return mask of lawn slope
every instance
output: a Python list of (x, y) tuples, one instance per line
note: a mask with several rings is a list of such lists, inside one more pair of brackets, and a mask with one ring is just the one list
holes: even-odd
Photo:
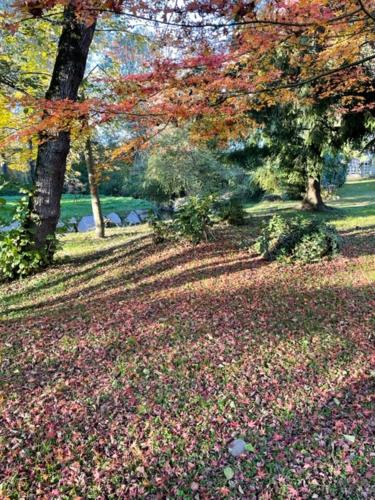
[[(373, 440), (375, 260), (374, 255), (375, 221), (371, 223), (375, 200), (366, 194), (368, 185), (358, 183), (345, 188), (340, 202), (343, 210), (329, 215), (341, 229), (345, 243), (343, 255), (332, 261), (313, 265), (292, 267), (264, 261), (247, 250), (258, 230), (260, 212), (269, 213), (264, 206), (250, 208), (251, 224), (240, 229), (218, 228), (216, 241), (196, 247), (153, 246), (147, 227), (112, 230), (106, 240), (97, 245), (91, 235), (67, 235), (56, 266), (27, 280), (1, 286), (1, 398), (0, 496), (7, 498), (217, 498), (369, 498), (374, 496), (374, 451)], [(249, 444), (247, 453), (237, 459), (228, 454), (228, 442), (240, 436)]]

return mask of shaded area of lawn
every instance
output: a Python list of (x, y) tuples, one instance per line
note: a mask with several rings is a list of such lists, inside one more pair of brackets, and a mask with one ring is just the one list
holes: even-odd
[[(237, 496), (239, 487), (249, 495), (267, 491), (272, 495), (301, 489), (307, 493), (359, 495), (370, 489), (368, 458), (371, 445), (369, 422), (371, 373), (370, 368), (373, 287), (361, 276), (355, 276), (347, 258), (312, 268), (291, 269), (270, 265), (232, 247), (209, 245), (195, 249), (165, 249), (159, 254), (145, 239), (86, 262), (86, 269), (65, 267), (66, 289), (25, 311), (22, 321), (12, 318), (3, 323), (5, 418), (3, 422), (7, 444), (2, 462), (2, 475), (15, 474), (13, 487), (8, 476), (8, 489), (41, 487), (45, 493), (56, 489), (67, 494), (100, 495), (192, 494), (191, 485), (196, 482), (202, 495), (220, 496), (228, 486), (222, 469), (230, 463), (236, 478), (228, 491)], [(236, 461), (225, 451), (228, 439), (243, 435), (256, 451)], [(345, 435), (354, 436), (354, 443), (346, 441)]]
[[(154, 247), (144, 225), (136, 229), (113, 230), (97, 249), (91, 235), (68, 235), (57, 266), (30, 279), (1, 287), (2, 405), (0, 472), (1, 495), (73, 498), (196, 498), (295, 498), (371, 498), (374, 494), (373, 438), (375, 261), (373, 250), (374, 227), (346, 226), (344, 254), (331, 262), (305, 266), (288, 266), (267, 262), (249, 253), (246, 247), (258, 232), (255, 219), (249, 227), (217, 229), (217, 241), (197, 247)], [(253, 448), (236, 460), (226, 451), (229, 440), (242, 436)], [(235, 475), (229, 482), (224, 475), (224, 467), (231, 467)]]

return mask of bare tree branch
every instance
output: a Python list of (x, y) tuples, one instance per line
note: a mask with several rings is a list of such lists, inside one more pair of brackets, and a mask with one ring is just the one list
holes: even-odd
[(358, 0), (358, 2), (360, 5), (361, 10), (374, 22), (375, 22), (375, 16), (368, 10), (363, 1), (364, 0)]

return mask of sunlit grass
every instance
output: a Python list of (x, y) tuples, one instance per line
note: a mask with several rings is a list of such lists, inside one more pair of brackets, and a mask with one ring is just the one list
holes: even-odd
[[(146, 200), (136, 199), (129, 197), (101, 196), (101, 202), (104, 215), (107, 215), (112, 212), (117, 212), (120, 216), (124, 216), (129, 212), (133, 210), (150, 208), (154, 205)], [(76, 195), (64, 194), (62, 198), (61, 207), (61, 220), (66, 221), (73, 217), (77, 219), (92, 214), (90, 195)], [(18, 196), (3, 196), (6, 200), (6, 205), (0, 208), (4, 217), (10, 219), (19, 198)]]
[(301, 215), (305, 217), (317, 217), (327, 221), (333, 224), (340, 230), (349, 230), (358, 226), (365, 227), (375, 225), (375, 179), (367, 179), (365, 180), (356, 180), (348, 181), (344, 187), (339, 190), (337, 194), (340, 199), (334, 200), (328, 200), (327, 203), (334, 210), (320, 213), (313, 213), (300, 211), (300, 201), (277, 201), (275, 202), (265, 201), (255, 204), (248, 204), (246, 209), (248, 213), (254, 217), (272, 215), (276, 213), (283, 214), (290, 216), (295, 215)]

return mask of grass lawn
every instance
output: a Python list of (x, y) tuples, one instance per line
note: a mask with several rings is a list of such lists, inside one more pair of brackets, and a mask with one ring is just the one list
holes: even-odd
[[(327, 204), (334, 210), (326, 212), (322, 212), (317, 216), (332, 223), (339, 229), (370, 226), (375, 225), (375, 179), (367, 179), (365, 180), (349, 181), (343, 188), (338, 191), (339, 199), (332, 201), (327, 201)], [(248, 212), (253, 216), (258, 216), (262, 217), (274, 213), (282, 213), (286, 215), (294, 215), (298, 213), (308, 217), (317, 215), (306, 212), (301, 212), (297, 209), (301, 202), (295, 201), (281, 201), (273, 202), (265, 201), (260, 203), (250, 204), (246, 206)]]
[[(313, 498), (358, 499), (375, 497), (374, 399), (375, 263), (375, 181), (362, 181), (345, 185), (333, 211), (324, 214), (342, 231), (345, 244), (342, 255), (329, 262), (303, 266), (269, 263), (247, 251), (258, 231), (261, 217), (275, 211), (293, 213), (295, 203), (263, 203), (249, 208), (250, 224), (241, 228), (217, 227), (217, 240), (196, 247), (153, 245), (146, 226), (110, 230), (108, 238), (98, 244), (90, 233), (63, 235), (64, 246), (54, 267), (31, 278), (0, 286), (1, 407), (0, 498), (183, 498), (188, 499), (253, 498), (268, 499)], [(236, 459), (228, 453), (228, 443), (234, 438), (242, 438), (248, 443), (247, 452)]]
[[(125, 214), (132, 210), (147, 208), (151, 208), (152, 204), (145, 200), (136, 199), (128, 197), (101, 196), (102, 208), (104, 215), (114, 212), (118, 213), (120, 216)], [(61, 210), (61, 220), (68, 220), (72, 217), (76, 217), (78, 219), (84, 216), (92, 214), (90, 195), (73, 195), (65, 194), (62, 199)], [(3, 196), (6, 200), (6, 205), (1, 207), (2, 215), (10, 220), (12, 212), (14, 209), (19, 196)]]

